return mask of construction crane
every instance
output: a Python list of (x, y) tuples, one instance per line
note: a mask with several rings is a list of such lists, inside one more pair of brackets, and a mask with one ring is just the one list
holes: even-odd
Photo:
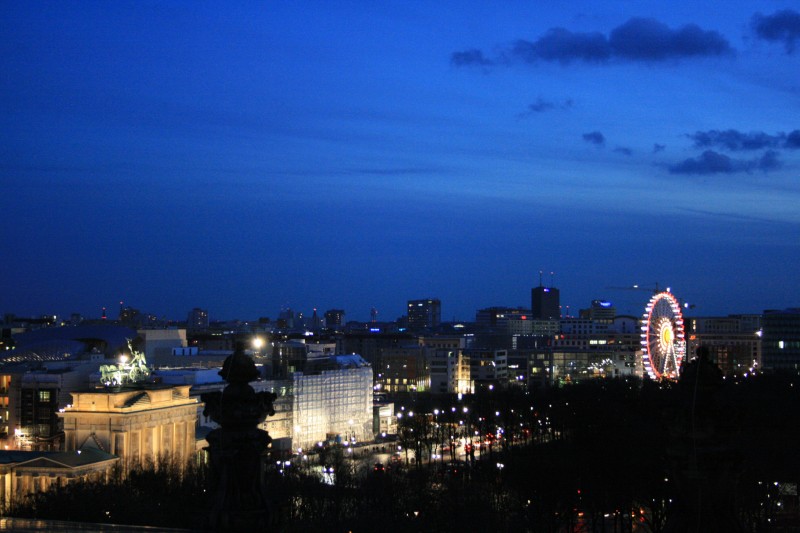
[[(644, 286), (640, 286), (639, 284), (632, 284), (634, 285), (624, 287), (610, 286), (605, 287), (606, 290), (622, 290), (641, 291), (645, 291), (657, 293), (660, 291), (658, 282)], [(666, 290), (669, 291), (669, 288)]]
[[(661, 292), (660, 286), (658, 282), (656, 282), (643, 286), (638, 284), (634, 284), (630, 286), (624, 287), (608, 286), (604, 288), (607, 290), (617, 290), (640, 291), (645, 291), (654, 294)], [(680, 299), (678, 300), (683, 308), (691, 309), (695, 308), (695, 304), (690, 304)], [(670, 287), (665, 287), (666, 292), (671, 292)]]
[[(656, 294), (661, 291), (659, 282), (653, 282), (655, 283), (641, 285), (637, 284), (621, 287), (623, 286), (609, 286), (605, 287), (606, 290), (621, 291), (641, 291), (650, 293), (652, 295)], [(630, 296), (626, 298), (621, 298), (624, 302), (624, 312), (631, 315), (637, 315), (641, 306), (645, 304), (639, 301), (639, 297)], [(666, 291), (670, 291), (668, 287)]]

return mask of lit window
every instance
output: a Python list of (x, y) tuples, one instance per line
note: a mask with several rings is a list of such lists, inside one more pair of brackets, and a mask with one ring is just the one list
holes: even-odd
[(39, 393), (39, 400), (43, 402), (49, 402), (50, 400), (50, 391), (48, 390), (40, 390)]

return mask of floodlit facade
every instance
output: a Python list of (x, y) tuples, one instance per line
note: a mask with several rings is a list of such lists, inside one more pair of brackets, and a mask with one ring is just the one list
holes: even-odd
[(430, 375), (430, 392), (435, 393), (459, 393), (466, 394), (474, 392), (474, 385), (471, 377), (470, 358), (463, 349), (439, 349), (428, 351)]
[(150, 385), (99, 389), (72, 392), (73, 403), (57, 415), (63, 419), (65, 438), (65, 450), (72, 451), (91, 446), (119, 457), (126, 465), (140, 461), (155, 460), (163, 456), (171, 456), (180, 461), (187, 461), (195, 451), (195, 431), (198, 403), (189, 393), (190, 386)]
[(357, 441), (370, 440), (374, 437), (373, 430), (373, 369), (360, 355), (333, 355), (328, 364), (321, 367), (318, 372), (309, 371), (309, 364), (305, 372), (296, 372), (292, 375), (293, 389), (293, 411), (294, 417), (293, 448), (309, 448), (332, 437)]
[(86, 449), (63, 452), (0, 450), (0, 505), (5, 508), (27, 496), (48, 490), (53, 486), (64, 487), (79, 481), (105, 481), (109, 472), (120, 459), (94, 447)]

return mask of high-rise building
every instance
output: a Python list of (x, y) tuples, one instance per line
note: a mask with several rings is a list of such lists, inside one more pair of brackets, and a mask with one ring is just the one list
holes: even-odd
[(189, 313), (187, 319), (187, 331), (204, 331), (208, 329), (209, 323), (208, 311), (200, 308), (194, 308)]
[(587, 309), (581, 309), (579, 313), (580, 318), (588, 319), (596, 322), (609, 324), (613, 323), (616, 316), (616, 309), (611, 302), (603, 300), (593, 300), (590, 307)]
[(441, 303), (439, 299), (433, 298), (427, 298), (429, 299), (413, 300), (408, 301), (408, 311), (407, 313), (409, 330), (419, 330), (436, 328), (441, 322)]
[(342, 309), (331, 309), (326, 311), (324, 315), (325, 322), (325, 326), (330, 329), (338, 330), (344, 325), (344, 321), (345, 311)]
[(533, 319), (540, 320), (558, 320), (560, 317), (560, 301), (559, 290), (554, 287), (546, 287), (541, 285), (531, 290), (531, 306)]
[(781, 370), (800, 371), (800, 308), (791, 308), (783, 310), (768, 310), (764, 311), (762, 319), (763, 334), (762, 339), (762, 366), (764, 370)]

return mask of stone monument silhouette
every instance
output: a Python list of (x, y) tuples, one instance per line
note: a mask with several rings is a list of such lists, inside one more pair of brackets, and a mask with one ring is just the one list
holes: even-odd
[(273, 405), (276, 395), (270, 392), (256, 393), (249, 383), (260, 377), (254, 363), (238, 345), (233, 354), (226, 359), (219, 374), (229, 384), (221, 391), (202, 394), (201, 398), (205, 405), (204, 414), (220, 425), (207, 436), (211, 473), (211, 492), (214, 499), (209, 515), (209, 527), (221, 531), (253, 531), (264, 530), (271, 520), (264, 482), (265, 458), (271, 439), (267, 431), (258, 428), (259, 424), (274, 413)]
[(748, 531), (738, 518), (736, 510), (736, 490), (741, 463), (736, 444), (735, 414), (730, 406), (725, 405), (720, 393), (723, 386), (723, 376), (721, 370), (710, 360), (708, 349), (701, 346), (697, 351), (697, 357), (683, 365), (678, 384), (680, 397), (680, 406), (672, 425), (670, 441), (667, 448), (667, 462), (677, 490), (674, 502), (668, 513), (663, 532), (736, 533)]

